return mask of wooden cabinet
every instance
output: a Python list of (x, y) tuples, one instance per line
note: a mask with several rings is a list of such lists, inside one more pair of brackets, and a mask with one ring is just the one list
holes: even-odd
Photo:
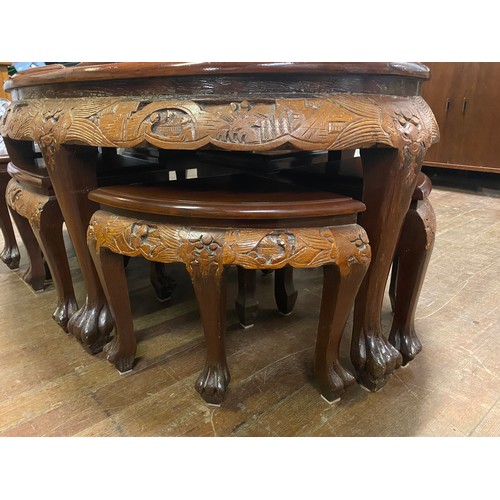
[(11, 98), (10, 94), (5, 92), (4, 93), (3, 87), (4, 83), (9, 79), (8, 70), (8, 66), (12, 63), (4, 62), (0, 62), (0, 98), (2, 98), (10, 100)]
[(428, 150), (424, 165), (500, 173), (500, 63), (424, 63), (431, 69), (431, 79), (422, 86), (423, 97), (432, 109), (439, 125), (441, 136), (440, 142)]

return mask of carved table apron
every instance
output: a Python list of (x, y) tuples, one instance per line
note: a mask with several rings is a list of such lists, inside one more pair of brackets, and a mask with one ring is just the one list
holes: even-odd
[(360, 149), (363, 166), (363, 201), (368, 209), (358, 219), (368, 234), (372, 250), (372, 262), (356, 299), (351, 356), (361, 383), (372, 391), (382, 387), (391, 373), (401, 364), (401, 355), (384, 337), (381, 324), (381, 309), (386, 282), (404, 217), (407, 212), (426, 150), (440, 138), (433, 114), (420, 95), (420, 85), (429, 75), (426, 66), (406, 63), (115, 63), (94, 65), (83, 64), (69, 69), (58, 65), (24, 71), (5, 84), (5, 89), (11, 92), (12, 102), (0, 122), (0, 129), (9, 151), (23, 140), (36, 141), (40, 146), (78, 258), (87, 290), (87, 303), (69, 320), (69, 329), (90, 352), (99, 352), (112, 329), (113, 322), (86, 244), (86, 229), (91, 216), (97, 207), (87, 199), (87, 192), (96, 187), (96, 166), (97, 147), (154, 147), (171, 150), (192, 150), (209, 147), (230, 151), (302, 150), (306, 151)]

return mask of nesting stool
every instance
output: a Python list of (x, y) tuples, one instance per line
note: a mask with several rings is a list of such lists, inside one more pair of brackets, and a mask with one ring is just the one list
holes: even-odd
[(354, 378), (339, 362), (339, 346), (345, 324), (359, 286), (369, 265), (371, 252), (365, 231), (356, 223), (356, 214), (365, 209), (363, 204), (350, 198), (244, 175), (233, 175), (224, 177), (195, 179), (170, 183), (165, 186), (122, 186), (102, 188), (90, 192), (88, 197), (102, 207), (94, 214), (89, 225), (87, 239), (89, 248), (99, 273), (115, 322), (115, 337), (105, 348), (108, 359), (123, 373), (132, 369), (136, 351), (136, 343), (122, 255), (134, 256), (141, 255), (152, 262), (184, 262), (193, 283), (204, 331), (207, 349), (205, 366), (195, 384), (196, 389), (207, 403), (221, 404), (230, 379), (224, 344), (226, 305), (225, 273), (227, 266), (239, 266), (246, 269), (278, 269), (287, 266), (305, 268), (324, 267), (323, 291), (314, 363), (316, 376), (323, 396), (330, 401), (337, 400)]

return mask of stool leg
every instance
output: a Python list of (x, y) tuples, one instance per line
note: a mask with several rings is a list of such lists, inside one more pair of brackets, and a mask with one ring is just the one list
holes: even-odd
[(104, 347), (104, 351), (108, 360), (122, 373), (132, 370), (136, 352), (136, 342), (127, 283), (123, 256), (112, 252), (106, 248), (100, 247), (97, 251), (94, 239), (89, 239), (88, 247), (98, 274), (115, 323), (115, 334), (111, 342)]
[(51, 198), (44, 206), (40, 215), (40, 226), (33, 224), (32, 229), (42, 250), (53, 280), (57, 295), (57, 306), (53, 314), (53, 319), (67, 332), (67, 324), (70, 318), (78, 309), (78, 307), (74, 293), (73, 284), (62, 231), (63, 219), (56, 198)]
[(238, 293), (235, 301), (235, 305), (240, 324), (245, 328), (249, 328), (254, 325), (255, 319), (259, 304), (258, 300), (256, 298), (256, 270), (252, 269), (247, 269), (237, 266), (238, 280)]
[(176, 286), (175, 280), (168, 275), (165, 268), (165, 264), (157, 262), (150, 262), (150, 280), (152, 285), (155, 290), (158, 301), (163, 302), (169, 300)]
[(11, 213), (27, 252), (29, 261), (29, 265), (22, 278), (28, 284), (36, 291), (40, 291), (44, 289), (44, 285), (46, 274), (42, 252), (30, 224), (27, 219), (17, 213), (15, 210), (11, 210)]
[(338, 400), (344, 392), (346, 387), (354, 383), (355, 379), (351, 373), (341, 366), (339, 359), (339, 353), (342, 334), (358, 290), (366, 271), (367, 267), (359, 264), (352, 264), (347, 274), (343, 275), (338, 267), (334, 265), (323, 265), (323, 289), (319, 323), (316, 346), (314, 367), (316, 376), (319, 383), (322, 396), (330, 402)]
[(286, 315), (291, 314), (295, 305), (297, 299), (298, 293), (294, 287), (293, 278), (293, 268), (290, 266), (286, 266), (275, 270), (275, 298), (278, 309), (281, 314)]
[(195, 384), (196, 389), (207, 403), (217, 405), (223, 401), (227, 386), (230, 380), (230, 374), (227, 365), (224, 340), (226, 311), (226, 273), (223, 265), (215, 262), (207, 266), (188, 264), (187, 268), (193, 284), (200, 312), (201, 319), (204, 331), (207, 351), (205, 366)]
[(5, 197), (6, 186), (11, 177), (6, 173), (0, 173), (0, 229), (3, 235), (4, 241), (4, 248), (0, 254), (0, 259), (11, 269), (15, 269), (19, 268), (20, 254), (17, 244)]
[(395, 274), (394, 316), (389, 339), (390, 343), (401, 352), (404, 366), (421, 351), (422, 346), (416, 334), (414, 323), (416, 309), (420, 293), (434, 244), (436, 223), (434, 211), (428, 199), (418, 201), (416, 208), (410, 208), (405, 219), (397, 251), (397, 270)]

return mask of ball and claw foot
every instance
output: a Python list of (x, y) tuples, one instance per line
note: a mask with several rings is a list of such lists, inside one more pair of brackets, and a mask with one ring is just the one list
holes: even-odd
[(416, 334), (414, 328), (392, 328), (389, 338), (389, 342), (402, 354), (402, 366), (406, 366), (409, 362), (413, 360), (422, 349), (422, 345)]
[(0, 259), (12, 270), (18, 269), (20, 261), (20, 255), (18, 247), (5, 247), (0, 254)]
[(107, 304), (98, 306), (92, 305), (87, 303), (71, 317), (67, 324), (69, 333), (75, 336), (86, 350), (92, 354), (96, 354), (102, 351), (105, 344), (110, 341), (110, 334), (113, 328), (114, 324), (111, 313)]
[(78, 306), (74, 298), (59, 302), (52, 316), (58, 325), (68, 334), (68, 323), (70, 319), (78, 310)]
[(227, 387), (230, 380), (230, 374), (227, 365), (213, 365), (211, 366), (206, 366), (198, 378), (195, 384), (195, 389), (208, 404), (216, 405), (220, 405), (224, 399)]
[(360, 385), (373, 392), (377, 391), (385, 385), (393, 371), (401, 366), (402, 362), (402, 357), (399, 351), (394, 348), (383, 336), (369, 335), (362, 333), (359, 339), (359, 344), (354, 352), (351, 352), (352, 361), (356, 369)]
[(340, 400), (341, 397), (344, 393), (347, 387), (353, 384), (356, 380), (354, 376), (337, 362), (330, 364), (327, 372), (324, 377), (317, 375), (318, 380), (320, 387), (321, 395), (328, 403), (332, 404)]

